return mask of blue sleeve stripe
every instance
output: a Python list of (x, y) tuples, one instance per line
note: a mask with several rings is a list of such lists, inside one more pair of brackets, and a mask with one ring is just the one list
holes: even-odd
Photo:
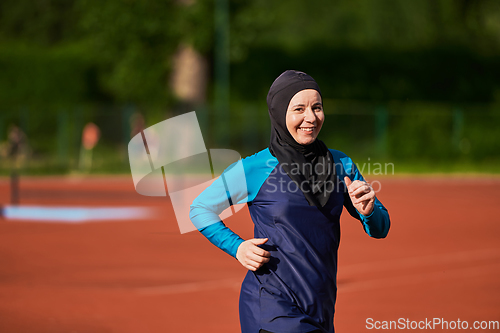
[[(377, 198), (374, 203), (374, 210), (369, 216), (365, 216), (356, 210), (357, 216), (353, 215), (355, 212), (350, 212), (352, 216), (360, 220), (366, 233), (371, 237), (376, 238), (383, 238), (387, 236), (390, 226), (390, 218), (387, 210)], [(363, 177), (352, 160), (345, 154), (339, 151), (330, 149), (335, 162), (336, 169), (339, 179), (342, 183), (345, 176), (349, 177), (352, 181), (357, 180), (365, 181)]]
[(236, 258), (237, 250), (239, 246), (244, 240), (231, 230), (228, 227), (227, 228), (221, 220), (220, 222), (212, 224), (204, 228), (200, 229), (200, 232), (213, 244), (218, 247), (225, 252), (232, 256)]
[(359, 213), (365, 232), (371, 237), (376, 238), (383, 238), (387, 236), (390, 226), (390, 220), (388, 212), (386, 208), (382, 205), (378, 199), (376, 199), (374, 205), (374, 210), (369, 216), (365, 216)]

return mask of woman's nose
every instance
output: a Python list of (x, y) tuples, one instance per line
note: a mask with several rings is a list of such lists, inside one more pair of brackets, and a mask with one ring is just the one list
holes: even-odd
[(313, 111), (312, 108), (308, 107), (305, 111), (304, 120), (305, 121), (312, 123), (316, 120), (316, 116)]

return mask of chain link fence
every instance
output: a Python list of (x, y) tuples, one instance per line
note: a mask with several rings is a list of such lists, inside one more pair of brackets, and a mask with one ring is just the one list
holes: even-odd
[[(393, 102), (382, 104), (353, 101), (325, 99), (325, 122), (319, 137), (331, 148), (341, 150), (357, 161), (386, 161), (397, 163), (411, 172), (414, 165), (426, 172), (447, 170), (447, 166), (467, 165), (467, 170), (479, 172), (499, 172), (495, 165), (500, 165), (500, 105), (453, 105), (445, 103), (410, 102)], [(128, 141), (141, 124), (136, 124), (139, 113), (144, 119), (144, 128), (180, 113), (159, 108), (139, 108), (133, 105), (117, 106), (89, 106), (57, 107), (29, 107), (7, 108), (0, 110), (0, 170), (4, 175), (14, 166), (20, 168), (22, 172), (36, 174), (79, 172), (79, 163), (82, 147), (82, 129), (88, 122), (93, 122), (100, 128), (101, 138), (93, 153), (92, 173), (130, 173), (127, 152)], [(245, 157), (267, 147), (270, 134), (270, 123), (265, 103), (239, 103), (231, 104), (231, 111), (223, 126), (209, 107), (194, 107), (208, 148), (225, 148), (237, 150)], [(9, 143), (9, 137), (16, 126), (24, 133), (25, 139), (17, 154), (17, 162), (12, 159), (12, 142)]]

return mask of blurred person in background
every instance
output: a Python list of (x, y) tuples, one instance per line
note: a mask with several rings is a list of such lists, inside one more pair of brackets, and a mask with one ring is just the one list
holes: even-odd
[[(340, 240), (340, 216), (344, 206), (353, 217), (360, 220), (365, 232), (373, 238), (386, 238), (390, 225), (390, 218), (386, 209), (376, 197), (373, 189), (364, 179), (351, 159), (342, 152), (327, 148), (323, 142), (317, 138), (325, 118), (319, 86), (312, 77), (302, 72), (288, 70), (281, 74), (273, 83), (268, 93), (267, 102), (272, 127), (269, 147), (242, 160), (244, 175), (238, 174), (231, 166), (215, 181), (192, 202), (190, 215), (191, 219), (200, 232), (214, 244), (237, 259), (243, 266), (249, 270), (242, 284), (239, 303), (241, 329), (243, 333), (334, 332), (334, 317), (337, 289), (337, 253)], [(245, 241), (224, 225), (218, 216), (228, 205), (247, 203), (254, 226), (254, 238)], [(247, 185), (238, 187), (243, 176)], [(232, 201), (227, 204), (229, 195)]]
[(17, 125), (11, 124), (8, 129), (7, 142), (2, 145), (2, 149), (0, 151), (3, 157), (8, 159), (12, 164), (12, 168), (19, 168), (22, 163), (27, 157), (29, 153), (29, 149), (28, 142), (27, 138), (25, 134)]

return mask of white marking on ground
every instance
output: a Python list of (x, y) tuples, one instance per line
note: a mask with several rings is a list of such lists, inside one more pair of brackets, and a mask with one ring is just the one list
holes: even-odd
[(145, 295), (163, 295), (185, 293), (227, 288), (239, 290), (243, 277), (241, 278), (227, 279), (223, 280), (203, 281), (169, 285), (146, 287), (136, 289), (137, 293)]
[(151, 210), (143, 207), (76, 207), (40, 206), (18, 205), (14, 206), (3, 206), (3, 217), (8, 220), (47, 222), (62, 223), (81, 223), (94, 221), (111, 220), (117, 220), (138, 219), (149, 218), (153, 215)]

